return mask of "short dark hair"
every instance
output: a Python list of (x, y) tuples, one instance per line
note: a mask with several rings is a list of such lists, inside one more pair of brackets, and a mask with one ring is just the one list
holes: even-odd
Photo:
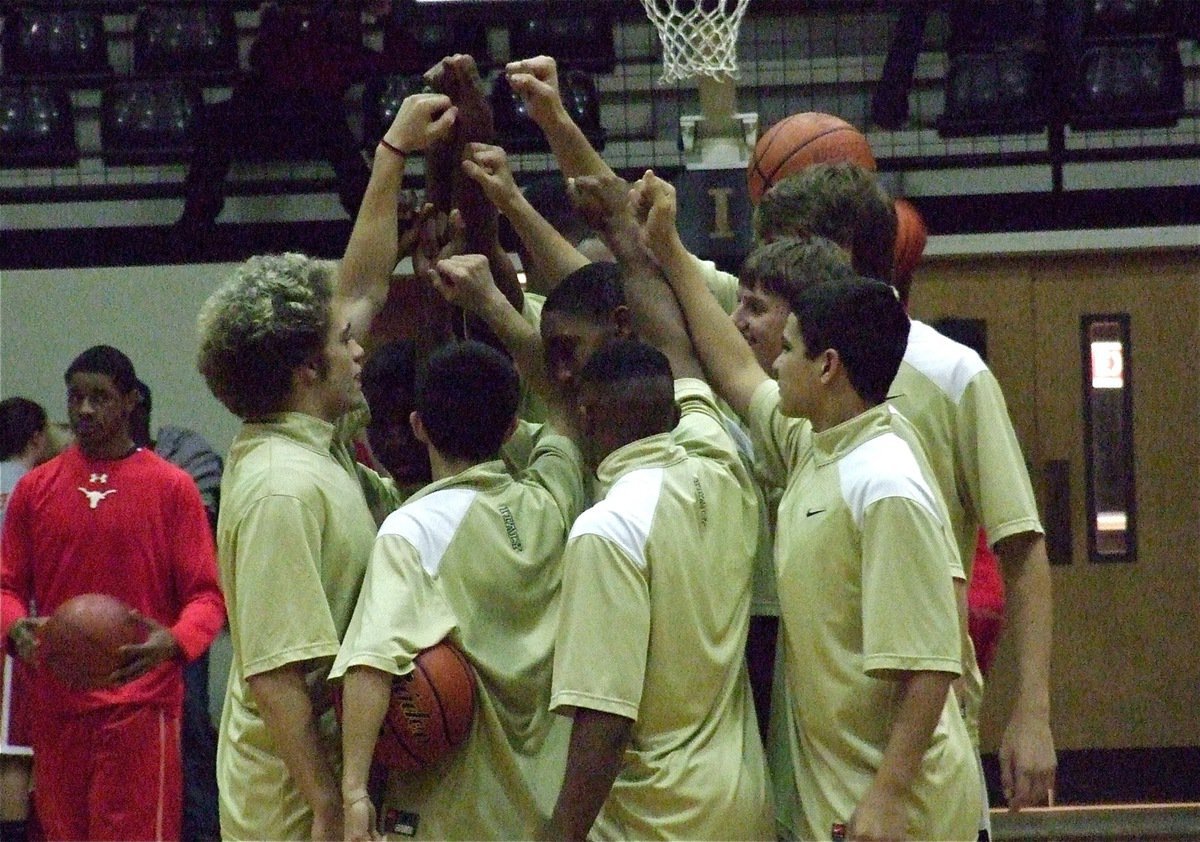
[(609, 425), (619, 439), (627, 443), (670, 431), (677, 422), (674, 395), (674, 378), (668, 358), (658, 349), (636, 339), (616, 339), (606, 343), (594, 353), (580, 372), (578, 379), (581, 392), (588, 389), (610, 390), (630, 385), (632, 381), (640, 381), (637, 389), (621, 393), (601, 423)]
[(626, 305), (620, 270), (616, 263), (602, 262), (592, 262), (570, 273), (548, 294), (543, 307), (543, 312), (555, 312), (586, 318), (592, 321), (607, 321), (615, 309)]
[(755, 247), (746, 258), (739, 274), (739, 283), (749, 289), (760, 288), (765, 292), (790, 302), (802, 290), (820, 281), (857, 277), (849, 256), (841, 247), (824, 237), (815, 236), (807, 238), (784, 237)]
[(764, 194), (754, 213), (755, 238), (765, 241), (788, 236), (823, 236), (849, 249), (854, 267), (861, 274), (890, 283), (892, 279), (894, 246), (898, 224), (893, 200), (881, 186), (874, 173), (850, 162), (812, 164), (782, 179)]
[(96, 345), (80, 353), (70, 364), (64, 374), (64, 381), (68, 383), (73, 375), (80, 372), (98, 374), (109, 376), (120, 392), (126, 394), (136, 389), (138, 381), (134, 367), (129, 357), (115, 347), (104, 345)]
[(417, 382), (415, 407), (434, 447), (440, 452), (453, 458), (478, 462), (494, 457), (504, 443), (508, 429), (516, 415), (519, 402), (519, 378), (515, 368), (508, 358), (486, 344), (476, 341), (448, 343), (432, 353), (423, 368)]
[(910, 321), (894, 289), (881, 281), (863, 278), (822, 282), (809, 287), (797, 296), (792, 306), (809, 359), (814, 358), (826, 349), (835, 349), (847, 371), (850, 382), (859, 396), (875, 405), (884, 401), (904, 355), (910, 327)]
[(390, 412), (398, 409), (411, 411), (414, 399), (417, 373), (417, 355), (415, 342), (405, 339), (399, 339), (381, 345), (368, 355), (361, 370), (361, 388), (373, 415)]
[(22, 453), (37, 433), (46, 430), (48, 423), (47, 414), (41, 405), (29, 399), (17, 396), (0, 401), (0, 460), (9, 460)]
[(633, 339), (618, 339), (607, 343), (594, 353), (579, 374), (580, 383), (598, 384), (613, 383), (634, 379), (661, 377), (671, 380), (673, 376), (668, 359), (661, 351), (643, 342)]

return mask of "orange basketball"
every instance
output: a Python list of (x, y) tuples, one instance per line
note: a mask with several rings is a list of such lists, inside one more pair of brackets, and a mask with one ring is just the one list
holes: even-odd
[(927, 229), (919, 211), (909, 202), (901, 197), (893, 200), (897, 218), (897, 230), (893, 258), (893, 277), (897, 280), (909, 278), (921, 260), (927, 239)]
[(848, 122), (836, 116), (818, 112), (804, 112), (789, 116), (771, 126), (758, 140), (748, 170), (748, 185), (751, 202), (756, 205), (763, 193), (781, 179), (812, 164), (848, 161), (872, 171), (876, 170), (876, 163), (868, 142), (864, 135)]
[[(392, 685), (391, 698), (374, 750), (374, 761), (390, 770), (414, 770), (426, 767), (441, 759), (464, 741), (470, 733), (476, 705), (475, 673), (466, 657), (451, 643), (443, 641), (417, 654), (411, 673), (396, 677)], [(335, 697), (340, 720), (342, 697), (339, 691)]]
[(110, 595), (101, 593), (85, 593), (69, 599), (58, 607), (41, 629), (38, 650), (39, 662), (47, 667), (63, 683), (80, 690), (93, 689), (102, 685), (107, 677), (121, 665), (120, 646), (142, 642), (148, 633), (128, 605)]

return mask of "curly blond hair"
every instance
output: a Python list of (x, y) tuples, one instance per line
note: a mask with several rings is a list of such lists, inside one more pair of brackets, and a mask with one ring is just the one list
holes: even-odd
[(246, 421), (282, 410), (291, 392), (293, 370), (321, 353), (328, 335), (336, 264), (295, 253), (251, 257), (211, 294), (198, 315), (199, 347), (197, 366), (213, 394), (234, 414)]

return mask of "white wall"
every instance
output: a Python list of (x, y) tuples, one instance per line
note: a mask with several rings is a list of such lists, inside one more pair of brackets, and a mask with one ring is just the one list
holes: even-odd
[(64, 371), (76, 354), (93, 344), (111, 344), (129, 354), (139, 375), (153, 390), (153, 426), (168, 424), (189, 427), (205, 435), (219, 452), (225, 452), (238, 427), (238, 420), (214, 399), (195, 368), (197, 311), (212, 290), (232, 267), (228, 264), (0, 272), (0, 396), (24, 395), (43, 404), (53, 420), (66, 421)]

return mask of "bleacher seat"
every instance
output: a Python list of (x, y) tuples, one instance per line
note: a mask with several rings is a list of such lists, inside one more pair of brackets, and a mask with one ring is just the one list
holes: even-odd
[(103, 16), (94, 10), (29, 5), (13, 7), (6, 12), (3, 37), (4, 75), (10, 78), (15, 76), (47, 80), (71, 79), (82, 82), (98, 80), (111, 75)]
[(402, 34), (394, 29), (387, 32), (383, 46), (385, 53), (395, 53), (402, 50), (411, 50), (415, 41), (417, 66), (423, 70), (431, 67), (446, 56), (458, 53), (468, 54), (474, 57), (481, 73), (485, 71), (492, 63), (490, 55), (485, 21), (451, 18), (443, 14), (427, 12), (418, 6), (411, 9), (409, 17), (402, 27), (404, 33), (412, 39), (401, 43), (393, 43), (393, 39)]
[(613, 24), (609, 16), (603, 13), (577, 14), (568, 16), (552, 15), (532, 15), (510, 24), (509, 35), (512, 55), (522, 57), (544, 54), (554, 57), (559, 66), (575, 68), (595, 73), (612, 73), (616, 66), (616, 59)]
[(1176, 15), (1187, 6), (1178, 0), (1089, 0), (1085, 5), (1084, 37), (1071, 99), (1071, 129), (1107, 129), (1175, 126), (1183, 112), (1185, 96), (1182, 61), (1176, 33), (1180, 20)]
[(1170, 127), (1177, 123), (1184, 110), (1184, 83), (1181, 57), (1175, 36), (1115, 38), (1090, 44), (1083, 50), (1071, 112), (1070, 125), (1075, 130), (1155, 127)]
[(103, 90), (101, 106), (101, 137), (102, 157), (107, 164), (126, 165), (186, 161), (192, 150), (194, 124), (203, 107), (201, 88), (195, 80), (174, 77), (158, 79), (124, 80), (110, 84)]
[(154, 4), (141, 7), (138, 11), (134, 29), (133, 50), (133, 70), (138, 75), (162, 74), (195, 76), (205, 81), (228, 81), (238, 70), (237, 28), (232, 7), (222, 5), (202, 5)]
[(981, 52), (962, 53), (950, 57), (945, 83), (945, 104), (943, 114), (937, 119), (937, 130), (941, 137), (954, 137), (1039, 132), (1046, 129), (1048, 96), (1045, 71), (1046, 61), (1044, 52), (1016, 47)]
[(8, 167), (62, 167), (74, 165), (80, 159), (76, 143), (70, 95), (66, 88), (27, 82), (0, 84), (0, 165)]

